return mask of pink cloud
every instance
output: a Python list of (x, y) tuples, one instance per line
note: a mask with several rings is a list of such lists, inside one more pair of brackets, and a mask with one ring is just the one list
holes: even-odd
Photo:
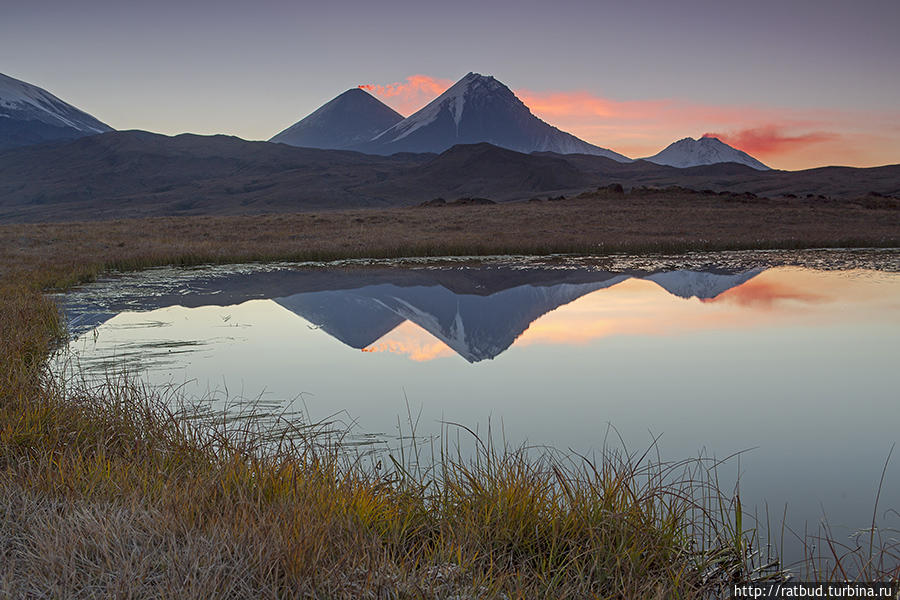
[(407, 77), (405, 81), (382, 85), (376, 84), (365, 84), (357, 86), (361, 89), (368, 91), (402, 114), (407, 116), (418, 110), (442, 93), (453, 84), (452, 80), (435, 78), (425, 75), (418, 74)]
[(765, 125), (759, 127), (744, 129), (730, 133), (707, 133), (702, 137), (715, 137), (726, 143), (750, 154), (764, 156), (790, 153), (796, 150), (810, 146), (838, 140), (841, 136), (832, 132), (819, 131), (796, 135), (785, 134), (784, 128), (777, 125)]
[(549, 118), (554, 117), (570, 118), (575, 117), (595, 117), (605, 119), (642, 119), (664, 110), (669, 101), (663, 100), (637, 101), (622, 102), (596, 96), (585, 91), (563, 92), (535, 92), (528, 90), (516, 90), (515, 93), (535, 114)]

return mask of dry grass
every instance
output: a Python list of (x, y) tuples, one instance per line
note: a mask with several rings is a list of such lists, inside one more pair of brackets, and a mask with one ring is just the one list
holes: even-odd
[[(258, 434), (224, 425), (217, 428), (171, 413), (167, 401), (124, 380), (95, 391), (58, 387), (46, 373), (47, 354), (63, 334), (56, 307), (41, 292), (86, 280), (105, 270), (206, 262), (494, 252), (543, 252), (604, 247), (630, 250), (842, 244), (851, 230), (870, 245), (896, 245), (897, 217), (891, 212), (843, 206), (813, 222), (793, 208), (749, 207), (708, 222), (719, 206), (684, 207), (665, 199), (616, 212), (603, 197), (522, 205), (220, 218), (208, 217), (0, 227), (0, 593), (10, 597), (435, 598), (503, 597), (697, 598), (732, 580), (753, 579), (752, 531), (745, 531), (731, 497), (716, 490), (704, 464), (651, 465), (638, 458), (607, 454), (596, 463), (483, 447), (473, 462), (455, 458), (449, 447), (431, 469), (420, 471), (401, 461), (392, 469), (374, 470), (316, 439), (283, 437), (278, 445), (261, 445)], [(754, 220), (773, 222), (771, 238), (755, 239)], [(900, 566), (865, 572), (868, 578), (898, 578)]]
[(132, 268), (146, 264), (190, 263), (250, 260), (483, 254), (575, 252), (590, 253), (742, 249), (747, 248), (894, 247), (900, 244), (900, 209), (868, 208), (854, 202), (729, 198), (696, 194), (618, 196), (599, 193), (566, 200), (467, 206), (218, 217), (172, 217), (80, 223), (0, 225), (0, 266), (4, 271), (15, 265), (29, 269), (28, 262), (82, 270), (87, 263), (97, 268)]
[[(46, 383), (42, 395), (4, 405), (0, 440), (1, 588), (22, 597), (446, 598), (503, 597), (692, 597), (751, 574), (741, 550), (749, 544), (743, 531), (737, 535), (719, 501), (729, 503), (709, 484), (701, 463), (665, 466), (610, 453), (596, 464), (483, 446), (472, 461), (447, 457), (421, 470), (402, 460), (388, 470), (371, 469), (318, 436), (284, 437), (276, 444), (260, 445), (261, 433), (229, 422), (210, 423), (172, 414), (169, 400), (126, 381), (115, 381), (98, 390), (58, 389)], [(703, 548), (692, 545), (697, 539), (709, 540)]]

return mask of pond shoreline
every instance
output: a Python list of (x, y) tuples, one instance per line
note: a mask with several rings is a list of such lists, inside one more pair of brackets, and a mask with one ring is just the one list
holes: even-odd
[(510, 254), (543, 255), (557, 253), (598, 254), (625, 253), (635, 254), (725, 250), (848, 247), (900, 247), (900, 210), (848, 201), (824, 201), (800, 199), (727, 201), (703, 195), (656, 194), (624, 198), (599, 192), (565, 200), (451, 207), (347, 210), (241, 216), (181, 216), (103, 221), (0, 225), (0, 264), (3, 271), (36, 260), (45, 265), (73, 260), (126, 270), (144, 265), (290, 260), (330, 260), (343, 258)]

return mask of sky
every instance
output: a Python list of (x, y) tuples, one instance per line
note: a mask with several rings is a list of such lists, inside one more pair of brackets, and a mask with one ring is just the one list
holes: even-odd
[(300, 1), (170, 0), (142, 3), (105, 0), (0, 2), (0, 72), (42, 87), (117, 129), (140, 129), (163, 133), (229, 134), (252, 140), (268, 139), (345, 90), (362, 85), (406, 116), (470, 71), (491, 75), (507, 85), (541, 118), (592, 143), (635, 157), (651, 156), (676, 139), (714, 134), (776, 168), (795, 169), (829, 165), (871, 166), (900, 163), (900, 4), (897, 0), (681, 1), (660, 0), (535, 2), (528, 0), (432, 2), (393, 1), (311, 2)]

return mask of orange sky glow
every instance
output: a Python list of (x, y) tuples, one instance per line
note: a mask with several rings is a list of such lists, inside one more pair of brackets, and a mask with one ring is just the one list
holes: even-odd
[(374, 344), (361, 350), (365, 352), (372, 352), (379, 353), (384, 352), (408, 356), (412, 360), (418, 362), (430, 361), (441, 357), (452, 356), (456, 353), (443, 342), (409, 321), (405, 321)]
[[(774, 168), (793, 170), (832, 165), (866, 167), (900, 163), (900, 110), (859, 112), (817, 109), (803, 110), (761, 106), (726, 106), (674, 99), (613, 100), (583, 90), (557, 91), (538, 91), (517, 88), (514, 93), (540, 118), (591, 143), (637, 158), (653, 155), (678, 138), (712, 135), (750, 154)], [(403, 81), (384, 85), (360, 85), (406, 117), (421, 108), (453, 84), (451, 80), (416, 74)]]

